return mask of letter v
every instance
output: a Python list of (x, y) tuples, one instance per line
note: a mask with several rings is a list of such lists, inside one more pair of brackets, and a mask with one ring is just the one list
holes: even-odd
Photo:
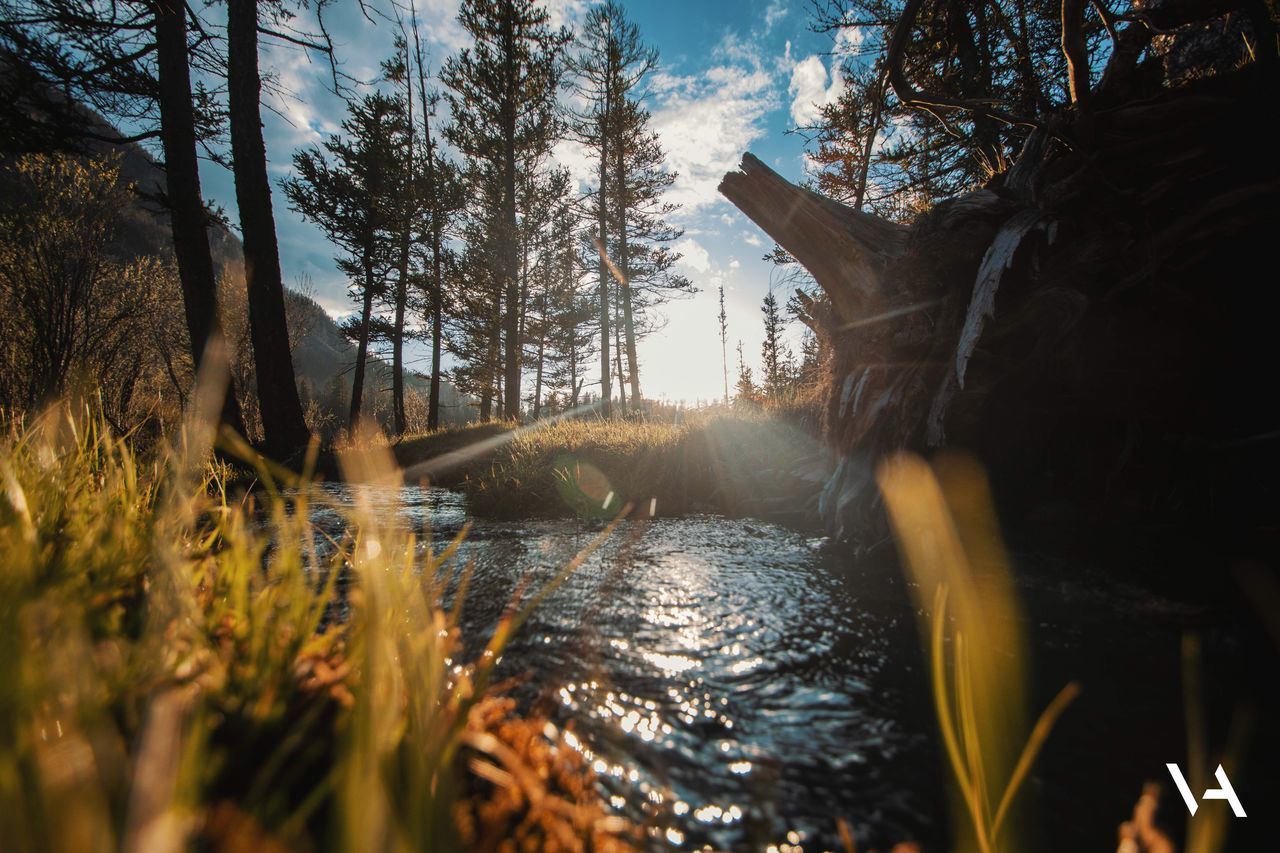
[(1176, 763), (1168, 763), (1166, 766), (1173, 778), (1174, 782), (1186, 804), (1190, 814), (1194, 816), (1198, 808), (1198, 804), (1195, 799), (1180, 769)]

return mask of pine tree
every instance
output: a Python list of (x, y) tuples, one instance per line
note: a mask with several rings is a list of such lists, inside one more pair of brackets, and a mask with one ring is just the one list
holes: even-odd
[(746, 364), (741, 339), (737, 345), (738, 363), (738, 377), (735, 389), (734, 405), (753, 405), (759, 402), (759, 393), (754, 383), (752, 369)]
[(790, 360), (790, 353), (783, 339), (784, 323), (775, 294), (771, 290), (763, 300), (762, 309), (764, 328), (764, 338), (762, 344), (762, 353), (763, 389), (766, 395), (772, 399), (776, 399), (784, 389), (788, 378), (788, 364)]
[(643, 43), (637, 26), (628, 19), (620, 4), (612, 0), (589, 10), (578, 38), (578, 49), (570, 60), (576, 89), (589, 106), (574, 117), (573, 132), (597, 160), (597, 186), (587, 194), (585, 208), (596, 224), (602, 397), (607, 416), (611, 391), (610, 373), (617, 369), (620, 401), (625, 409), (627, 383), (634, 405), (640, 404), (640, 380), (637, 343), (649, 329), (644, 313), (675, 291), (692, 292), (689, 281), (672, 270), (679, 256), (668, 248), (683, 232), (664, 221), (677, 207), (661, 200), (664, 192), (677, 176), (664, 168), (665, 158), (658, 136), (649, 129), (650, 117), (635, 95), (644, 78), (657, 66), (657, 52)]
[(504, 414), (510, 419), (518, 417), (521, 395), (521, 266), (517, 192), (520, 175), (537, 171), (559, 134), (562, 126), (556, 99), (562, 74), (561, 57), (570, 36), (566, 30), (552, 30), (547, 12), (530, 0), (464, 0), (458, 17), (475, 42), (448, 60), (441, 73), (454, 121), (446, 130), (446, 137), (470, 162), (467, 174), (477, 181), (495, 180), (498, 189), (496, 215), (484, 218), (493, 232), (489, 259), (502, 299)]
[(560, 248), (561, 260), (556, 286), (550, 295), (549, 345), (549, 381), (556, 387), (563, 390), (569, 408), (576, 408), (583, 399), (582, 392), (590, 362), (595, 354), (594, 350), (598, 332), (598, 317), (592, 285), (584, 282), (586, 266), (577, 245), (571, 242)]
[(419, 175), (419, 161), (424, 159), (417, 150), (419, 142), (416, 132), (414, 90), (408, 41), (403, 32), (396, 37), (394, 56), (381, 65), (386, 80), (400, 87), (399, 103), (403, 106), (405, 126), (400, 136), (401, 149), (396, 154), (402, 171), (399, 194), (388, 202), (388, 215), (394, 222), (398, 246), (398, 257), (395, 264), (395, 279), (388, 290), (393, 318), (385, 324), (385, 337), (391, 344), (393, 435), (402, 435), (406, 428), (404, 347), (409, 334), (406, 324), (415, 288), (411, 287), (411, 266), (415, 231), (423, 205), (424, 182)]
[(722, 362), (724, 381), (724, 401), (727, 406), (729, 402), (729, 388), (727, 364), (727, 316), (725, 304), (725, 294), (723, 282), (718, 286), (719, 294), (719, 312), (718, 317), (722, 347)]
[[(894, 219), (907, 219), (935, 202), (975, 186), (1004, 170), (1027, 138), (1030, 127), (1069, 100), (1067, 65), (1061, 40), (1061, 3), (1044, 0), (1018, 0), (976, 5), (947, 0), (921, 14), (921, 5), (895, 0), (833, 0), (812, 6), (812, 29), (837, 35), (836, 57), (844, 91), (836, 101), (823, 107), (815, 126), (800, 129), (811, 136), (816, 188), (825, 194)], [(904, 105), (888, 79), (894, 70), (932, 97), (970, 105), (969, 110)], [(887, 48), (891, 32), (908, 9), (914, 14), (909, 45), (891, 66)], [(1096, 57), (1110, 27), (1091, 17), (1083, 30), (1088, 52)], [(858, 44), (856, 51), (843, 50), (840, 44)]]
[[(665, 190), (677, 179), (677, 174), (665, 168), (666, 158), (658, 135), (649, 129), (650, 115), (630, 93), (623, 93), (612, 147), (616, 162), (612, 183), (615, 219), (614, 245), (619, 272), (618, 285), (632, 398), (638, 404), (640, 397), (639, 367), (637, 357), (637, 341), (649, 332), (646, 314), (674, 294), (690, 294), (695, 291), (689, 280), (673, 270), (680, 256), (669, 247), (683, 235), (683, 230), (669, 224), (666, 219), (678, 209), (678, 205), (664, 201)], [(632, 87), (639, 86), (642, 75)]]
[(455, 164), (440, 152), (432, 124), (440, 95), (427, 89), (426, 59), (419, 34), (415, 2), (410, 0), (410, 20), (413, 37), (413, 62), (416, 72), (421, 109), (421, 142), (423, 153), (419, 191), (420, 203), (419, 214), (426, 219), (418, 244), (423, 255), (423, 288), (425, 292), (425, 318), (431, 330), (431, 361), (427, 413), (427, 428), (434, 431), (440, 427), (440, 404), (443, 355), (445, 296), (445, 268), (454, 258), (445, 243), (446, 234), (456, 215), (465, 204), (460, 172)]
[(403, 100), (375, 92), (349, 104), (343, 127), (345, 136), (333, 135), (323, 143), (323, 150), (312, 148), (298, 152), (293, 159), (297, 176), (284, 181), (285, 192), (293, 208), (322, 228), (329, 239), (345, 253), (335, 260), (351, 282), (351, 294), (361, 307), (358, 315), (345, 328), (357, 344), (357, 351), (349, 414), (349, 427), (354, 428), (363, 406), (365, 371), (374, 320), (374, 303), (386, 294), (387, 280), (403, 256), (400, 248), (406, 175), (402, 160), (410, 131)]

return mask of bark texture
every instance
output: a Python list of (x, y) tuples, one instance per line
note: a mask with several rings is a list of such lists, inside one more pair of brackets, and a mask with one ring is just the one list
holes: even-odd
[[(166, 190), (175, 255), (182, 289), (185, 317), (190, 339), (193, 361), (198, 375), (210, 343), (226, 354), (218, 312), (215, 274), (207, 233), (207, 218), (202, 199), (198, 168), (196, 126), (190, 79), (185, 5), (177, 0), (161, 0), (157, 3), (155, 20), (157, 59), (158, 97), (161, 119), (161, 136), (165, 160)], [(221, 419), (223, 424), (243, 435), (245, 431), (240, 407), (228, 374)]]
[(243, 244), (250, 328), (260, 406), (267, 451), (276, 458), (287, 458), (306, 446), (310, 438), (299, 399), (289, 347), (283, 287), (260, 110), (261, 82), (258, 66), (258, 0), (228, 0), (227, 32), (229, 120), (235, 184)]
[(1278, 81), (1265, 64), (1223, 69), (1171, 86), (1154, 58), (1134, 68), (1110, 68), (1085, 110), (1070, 109), (1031, 135), (1016, 163), (981, 189), (938, 206), (907, 228), (863, 214), (787, 182), (748, 153), (720, 190), (812, 273), (823, 293), (815, 300), (801, 294), (806, 321), (831, 348), (824, 431), (844, 459), (824, 488), (820, 509), (832, 534), (872, 540), (883, 529), (873, 475), (878, 460), (899, 449), (963, 448), (977, 454), (991, 475), (1003, 518), (1011, 524), (1047, 519), (1113, 526), (1221, 523), (1223, 532), (1260, 531), (1276, 513), (1278, 501), (1267, 484), (1280, 469), (1280, 431), (1270, 401), (1276, 363), (1274, 260), (1275, 211), (1280, 208), (1280, 165), (1266, 104), (1274, 102)]

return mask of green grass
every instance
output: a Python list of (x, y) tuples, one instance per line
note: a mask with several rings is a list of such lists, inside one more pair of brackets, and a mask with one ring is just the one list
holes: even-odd
[[(8, 849), (37, 850), (286, 847), (329, 850), (439, 849), (477, 842), (477, 813), (513, 837), (590, 839), (596, 847), (625, 846), (617, 820), (606, 815), (580, 755), (542, 732), (545, 721), (521, 719), (491, 687), (493, 663), (532, 605), (514, 604), (474, 661), (464, 660), (457, 608), (445, 609), (439, 594), (452, 571), (453, 542), (437, 550), (416, 548), (415, 536), (358, 505), (350, 518), (350, 532), (327, 557), (319, 555), (309, 522), (306, 478), (283, 481), (264, 468), (253, 498), (229, 494), (224, 469), (209, 463), (208, 430), (190, 423), (176, 449), (139, 456), (97, 418), (61, 407), (0, 437), (0, 818)], [(370, 446), (342, 454), (343, 468), (357, 479), (391, 483), (399, 476), (385, 448)]]
[(928, 655), (935, 714), (952, 777), (954, 848), (984, 852), (1028, 849), (1019, 794), (1055, 722), (1080, 691), (1078, 684), (1068, 683), (1028, 730), (1026, 700), (1027, 646), (1021, 613), (983, 470), (977, 463), (963, 456), (942, 454), (932, 467), (917, 456), (902, 454), (883, 462), (876, 474), (921, 613), (921, 629)]
[(812, 510), (829, 455), (815, 437), (781, 418), (758, 412), (716, 412), (691, 415), (679, 423), (581, 418), (538, 423), (515, 430), (492, 424), (449, 430), (405, 440), (394, 447), (397, 460), (406, 470), (406, 477), (461, 489), (468, 496), (470, 509), (479, 515), (509, 518), (563, 516), (611, 517), (629, 502), (639, 514), (676, 515), (702, 510), (796, 521), (813, 517)]

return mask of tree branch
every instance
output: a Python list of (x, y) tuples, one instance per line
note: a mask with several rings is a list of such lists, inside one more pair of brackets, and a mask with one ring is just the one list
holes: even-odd
[(916, 90), (908, 80), (904, 70), (904, 57), (912, 28), (924, 4), (924, 0), (907, 0), (900, 17), (894, 27), (886, 54), (886, 62), (889, 80), (897, 97), (906, 106), (927, 111), (943, 122), (944, 126), (951, 130), (940, 114), (940, 110), (961, 110), (988, 117), (1010, 124), (1038, 128), (1042, 126), (1040, 122), (1031, 118), (1015, 115), (996, 108), (989, 102), (973, 99), (959, 99), (940, 94)]
[(1090, 93), (1088, 55), (1083, 26), (1084, 12), (1084, 0), (1061, 0), (1061, 46), (1067, 66), (1070, 97), (1072, 104), (1081, 109), (1086, 109)]

